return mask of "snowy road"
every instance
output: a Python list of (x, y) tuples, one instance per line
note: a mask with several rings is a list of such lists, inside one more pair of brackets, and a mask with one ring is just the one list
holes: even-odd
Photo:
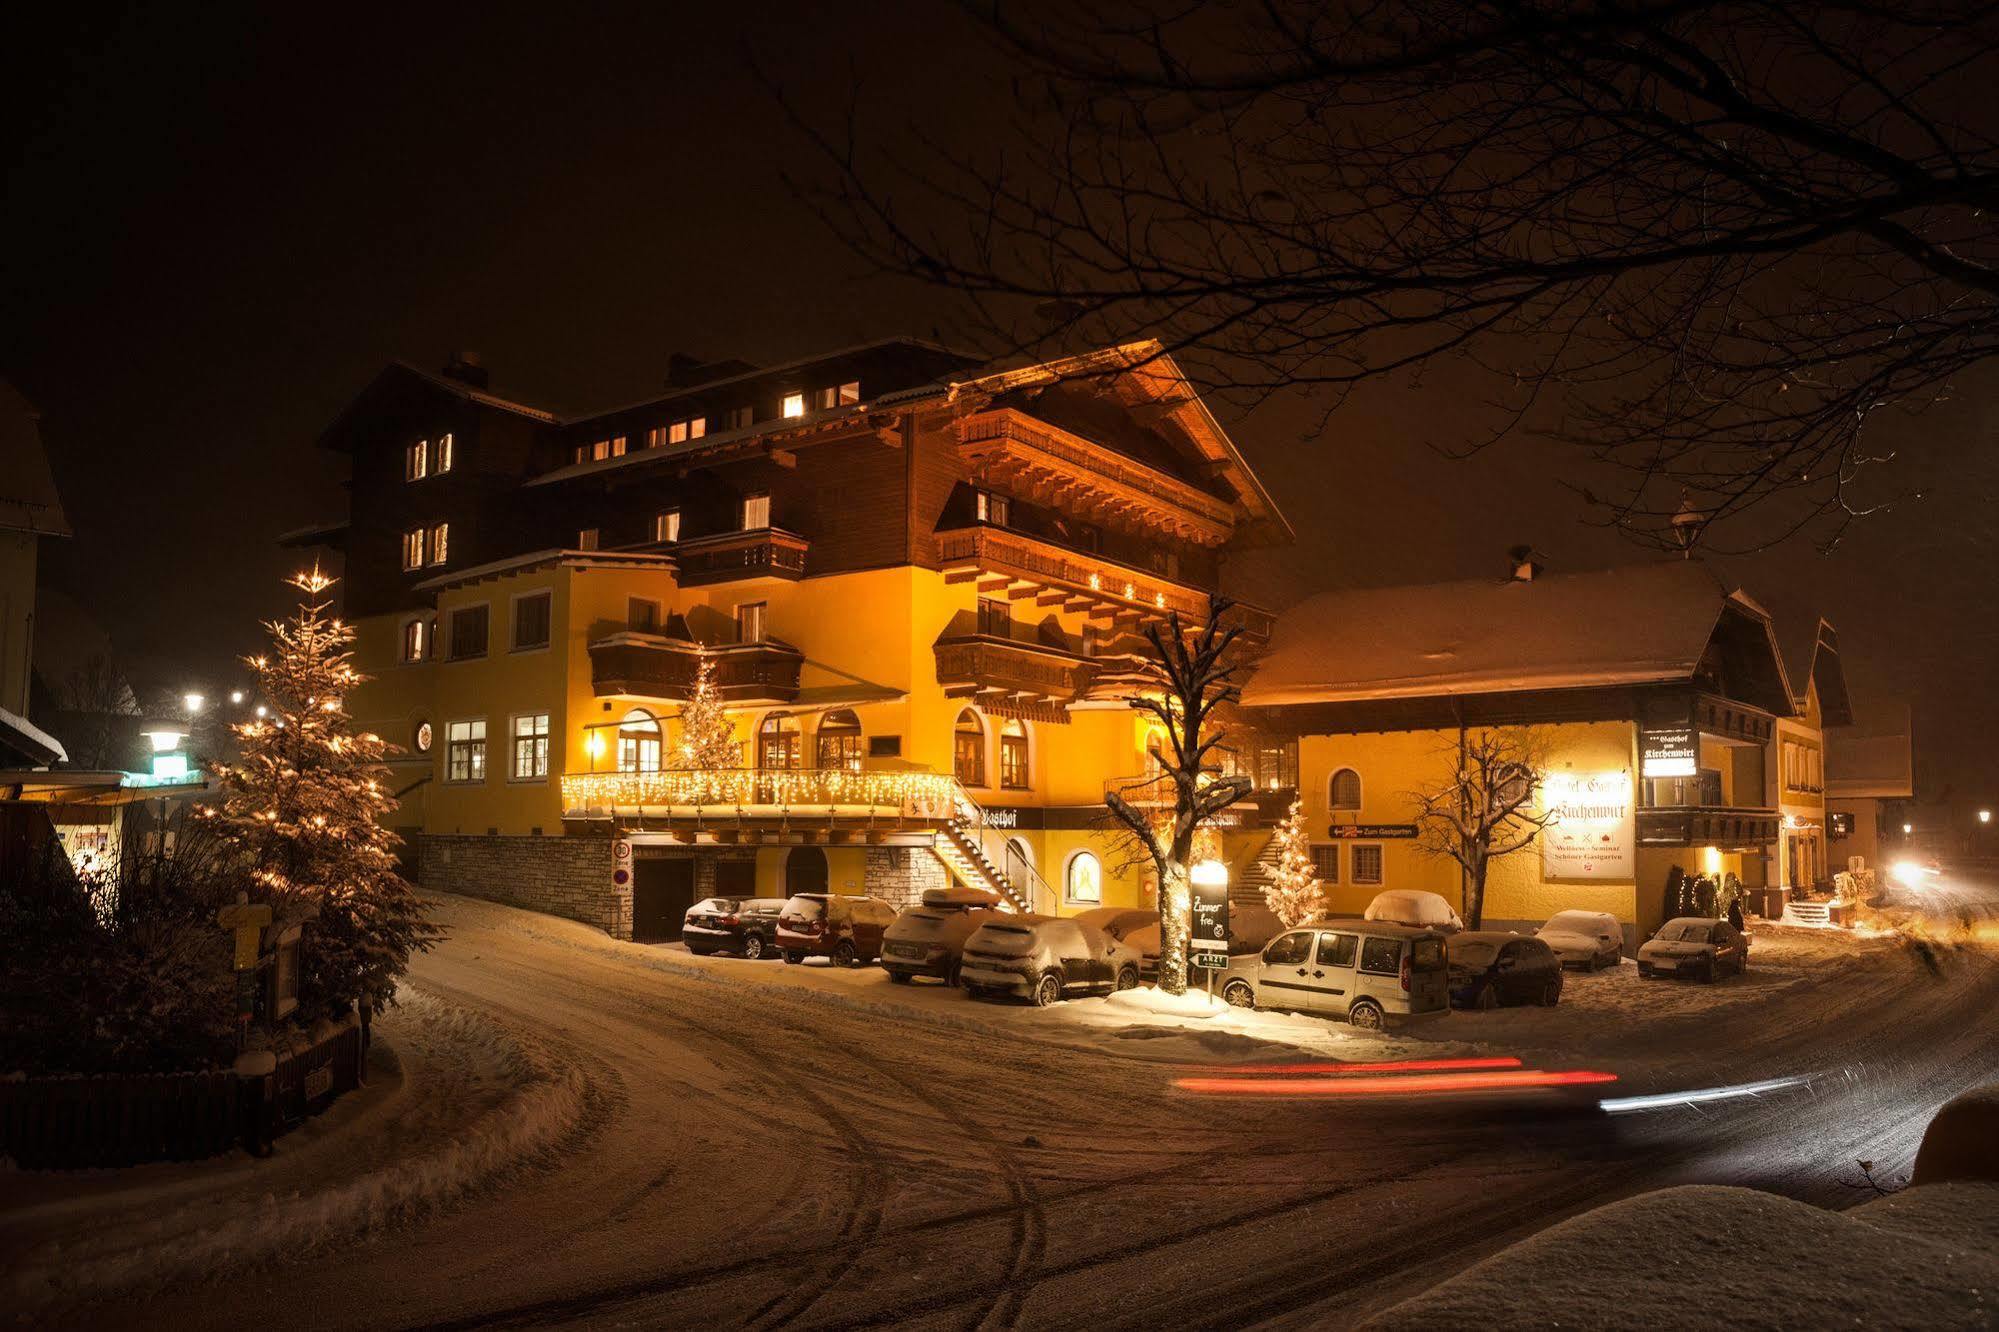
[[(1128, 1029), (1090, 999), (1045, 1012), (978, 1005), (943, 990), (891, 988), (878, 973), (830, 973), (622, 945), (568, 923), (457, 899), (445, 905), (453, 938), (415, 970), (412, 1007), (382, 1029), (412, 1055), (405, 1101), (427, 1080), (424, 1048), (465, 1113), (456, 1128), (395, 1126), (438, 1190), (434, 1202), (395, 1197), (394, 1163), (370, 1179), (377, 1202), (298, 1233), (290, 1258), (67, 1312), (90, 1325), (213, 1325), (273, 1317), (298, 1328), (565, 1324), (1006, 1327), (1347, 1323), (1576, 1209), (1662, 1182), (1741, 1182), (1836, 1206), (1863, 1199), (1854, 1157), (1904, 1175), (1930, 1111), (1963, 1087), (1999, 1079), (1999, 968), (1989, 951), (1951, 950), (1926, 962), (1900, 945), (1767, 930), (1748, 978), (1712, 988), (1637, 981), (1630, 968), (1576, 979), (1560, 1008), (1453, 1016), (1395, 1046), (1294, 1017), (1243, 1030)], [(1611, 1117), (1520, 1101), (1381, 1102), (1200, 1098), (1171, 1089), (1190, 1061), (1237, 1063), (1300, 1056), (1255, 1036), (1293, 1041), (1312, 1057), (1381, 1058), (1419, 1051), (1515, 1054), (1544, 1067), (1613, 1069), (1622, 1095), (1817, 1073), (1810, 1088), (1702, 1107)], [(214, 1220), (255, 1186), (273, 1189), (266, 1216), (306, 1210), (340, 1163), (317, 1159), (310, 1139), (230, 1185), (161, 1184), (181, 1212)], [(43, 1232), (75, 1226), (62, 1256), (87, 1259), (125, 1226), (112, 1201), (69, 1213), (49, 1197), (0, 1217), (12, 1257), (54, 1266)], [(479, 1066), (466, 1068), (425, 1024), (490, 1025)], [(510, 1142), (533, 1160), (514, 1169), (491, 1159)], [(256, 1248), (240, 1236), (207, 1258)]]

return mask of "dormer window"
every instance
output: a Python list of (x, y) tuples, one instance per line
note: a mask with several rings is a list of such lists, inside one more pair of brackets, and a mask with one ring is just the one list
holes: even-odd
[(729, 410), (726, 417), (727, 427), (732, 430), (746, 429), (754, 425), (754, 408), (750, 406), (740, 406)]
[(770, 496), (766, 491), (745, 496), (742, 505), (742, 530), (749, 531), (767, 529), (771, 524)]
[(588, 445), (578, 445), (575, 456), (577, 462), (598, 461), (626, 455), (627, 449), (627, 437), (621, 435), (598, 440)]
[(680, 540), (681, 511), (677, 508), (663, 511), (657, 514), (654, 519), (653, 538), (655, 542), (667, 543), (676, 542)]
[(405, 482), (414, 482), (427, 476), (428, 440), (419, 440), (407, 446), (405, 453)]
[(792, 393), (782, 396), (780, 416), (787, 419), (802, 417), (805, 412), (805, 397), (803, 393)]
[(1006, 527), (1010, 522), (1010, 497), (982, 490), (976, 494), (976, 507), (977, 517), (980, 522)]
[(454, 438), (452, 433), (446, 432), (437, 439), (432, 450), (431, 467), (433, 474), (442, 475), (451, 471), (453, 466)]
[(857, 404), (860, 400), (860, 386), (858, 381), (850, 381), (841, 385), (825, 387), (815, 391), (815, 405), (818, 409), (825, 410)]
[(430, 546), (428, 564), (434, 566), (444, 564), (448, 557), (448, 523), (441, 523), (432, 527), (429, 532), (429, 542)]
[(706, 417), (693, 417), (650, 429), (647, 434), (647, 448), (653, 448), (679, 444), (703, 438), (706, 433)]

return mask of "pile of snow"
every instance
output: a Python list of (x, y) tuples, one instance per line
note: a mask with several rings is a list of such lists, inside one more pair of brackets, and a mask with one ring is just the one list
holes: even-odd
[(1371, 901), (1363, 914), (1366, 920), (1456, 931), (1463, 928), (1462, 920), (1445, 899), (1436, 893), (1419, 890), (1396, 889), (1382, 892)]
[(1189, 989), (1181, 995), (1173, 995), (1155, 986), (1143, 986), (1134, 989), (1112, 993), (1106, 1001), (1109, 1006), (1121, 1011), (1152, 1016), (1199, 1019), (1210, 1019), (1228, 1013), (1232, 1007), (1223, 1000), (1200, 989)]

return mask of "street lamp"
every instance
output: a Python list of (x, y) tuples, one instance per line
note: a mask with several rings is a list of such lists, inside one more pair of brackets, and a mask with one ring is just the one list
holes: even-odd
[(186, 712), (190, 715), (198, 713), (202, 708), (206, 700), (202, 693), (189, 691), (183, 695), (183, 704)]
[(1980, 809), (1978, 812), (1978, 821), (1982, 824), (1990, 824), (1992, 820), (1992, 811), (1989, 809)]
[(233, 705), (241, 705), (245, 696), (243, 690), (232, 690), (229, 696), (230, 703)]
[(1913, 831), (1913, 824), (1905, 822), (1902, 826), (1902, 831), (1905, 836), (1911, 835)]

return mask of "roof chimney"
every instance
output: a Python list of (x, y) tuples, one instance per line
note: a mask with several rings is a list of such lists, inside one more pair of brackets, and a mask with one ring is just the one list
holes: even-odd
[(1514, 581), (1531, 582), (1543, 570), (1543, 566), (1533, 559), (1534, 552), (1530, 546), (1518, 545), (1508, 549), (1508, 555), (1511, 568), (1511, 577)]
[(478, 353), (469, 350), (456, 351), (441, 372), (444, 376), (483, 390), (489, 387), (489, 376)]

